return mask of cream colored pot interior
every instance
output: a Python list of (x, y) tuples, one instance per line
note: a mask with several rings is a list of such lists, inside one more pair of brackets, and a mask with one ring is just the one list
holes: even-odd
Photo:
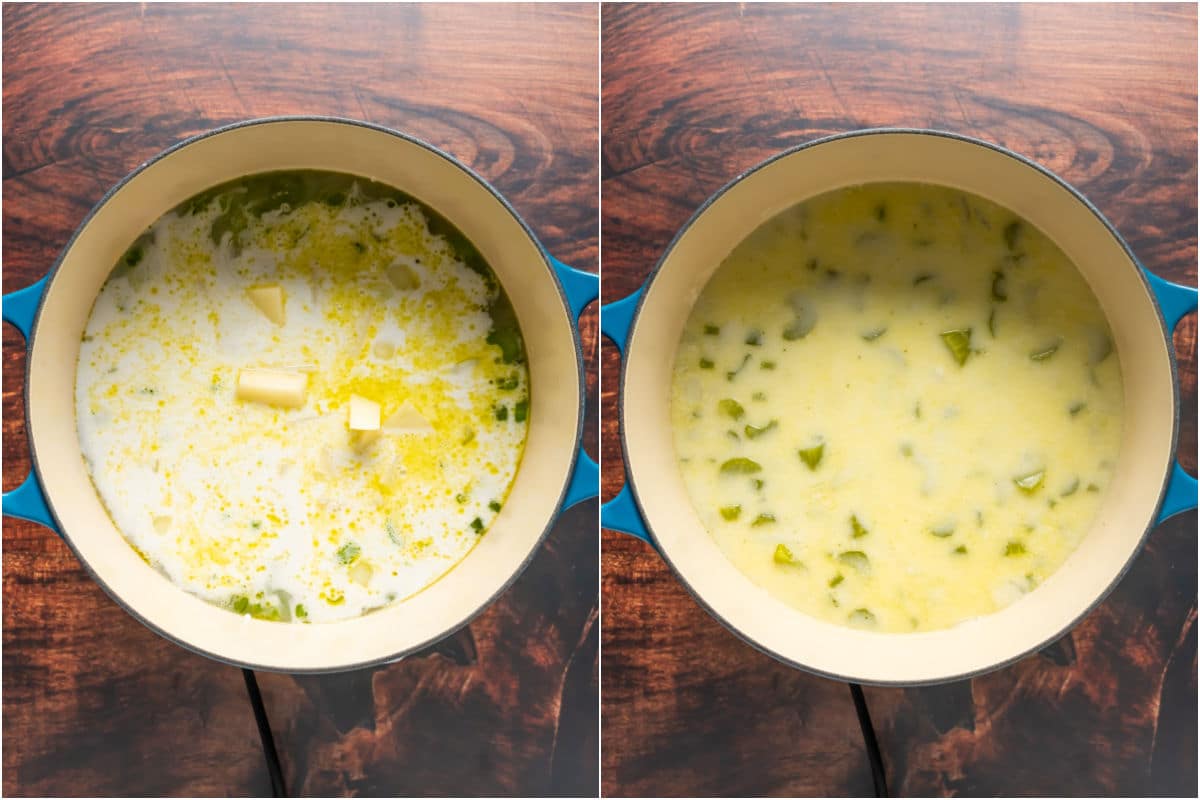
[[(580, 374), (571, 318), (536, 243), (505, 205), (462, 169), (424, 147), (379, 130), (338, 122), (287, 120), (243, 126), (200, 139), (154, 163), (120, 188), (79, 233), (49, 287), (33, 338), (29, 369), (29, 431), (46, 496), (72, 547), (104, 586), (150, 626), (190, 647), (225, 660), (276, 670), (331, 670), (386, 659), (442, 637), (478, 612), (523, 568), (554, 516), (571, 469), (580, 423)], [(527, 447), (509, 500), (488, 534), (458, 566), (423, 592), (378, 612), (337, 624), (289, 625), (239, 617), (181, 591), (139, 559), (108, 518), (86, 472), (74, 429), (74, 379), (81, 334), (95, 297), (113, 264), (131, 241), (164, 212), (206, 187), (250, 173), (297, 168), (336, 170), (369, 177), (414, 195), (456, 224), (491, 264), (510, 296), (526, 338), (532, 393)]]
[[(1000, 152), (957, 139), (912, 133), (886, 133), (838, 139), (792, 153), (751, 174), (717, 199), (677, 240), (648, 289), (627, 344), (622, 406), (626, 454), (638, 503), (666, 559), (707, 609), (746, 639), (785, 661), (817, 672), (862, 682), (913, 683), (946, 680), (990, 668), (1035, 648), (1068, 628), (1110, 588), (1137, 549), (1154, 516), (1165, 477), (1173, 459), (1174, 389), (1163, 326), (1137, 268), (1108, 229), (1066, 189), (1036, 170)], [(696, 517), (675, 464), (669, 415), (669, 387), (672, 364), (683, 325), (697, 296), (725, 255), (760, 224), (798, 201), (838, 187), (877, 181), (915, 181), (947, 185), (981, 195), (1015, 211), (1047, 233), (1081, 269), (1110, 321), (1124, 376), (1126, 413), (1119, 466), (1092, 531), (1061, 569), (1030, 594), (1000, 612), (947, 630), (915, 634), (879, 634), (831, 625), (791, 609), (752, 583), (725, 558)]]

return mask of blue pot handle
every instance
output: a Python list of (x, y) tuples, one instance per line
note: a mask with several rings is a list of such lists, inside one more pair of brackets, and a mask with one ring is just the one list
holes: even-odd
[[(626, 470), (625, 484), (616, 497), (601, 506), (601, 527), (630, 535), (642, 540), (657, 550), (638, 508), (630, 487), (629, 475)], [(623, 358), (629, 332), (643, 289), (639, 289), (621, 300), (603, 306), (601, 310), (601, 331), (616, 345)]]
[[(1161, 310), (1169, 331), (1173, 331), (1184, 315), (1197, 310), (1197, 288), (1170, 283), (1143, 268)], [(1158, 524), (1178, 513), (1197, 508), (1197, 479), (1187, 474), (1177, 462), (1172, 471), (1157, 521)]]
[[(50, 513), (37, 477), (31, 472), (17, 489), (2, 494), (2, 512), (4, 516), (11, 516), (39, 523), (59, 534), (58, 529)], [(48, 279), (48, 275), (30, 286), (3, 296), (2, 303), (3, 320), (15, 326), (28, 342), (39, 305)]]
[[(549, 260), (563, 288), (571, 313), (573, 322), (577, 328), (579, 318), (584, 308), (599, 296), (599, 278), (595, 274), (575, 269), (550, 256)], [(564, 510), (578, 503), (599, 496), (599, 468), (596, 462), (589, 456), (581, 445), (579, 449), (574, 469), (562, 505)]]

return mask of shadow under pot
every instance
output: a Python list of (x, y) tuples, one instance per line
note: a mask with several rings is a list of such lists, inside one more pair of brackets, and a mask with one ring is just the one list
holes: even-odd
[[(597, 467), (580, 449), (586, 389), (577, 317), (599, 290), (596, 276), (571, 269), (550, 257), (509, 203), (479, 176), (449, 156), (416, 139), (379, 126), (335, 118), (291, 117), (248, 121), (205, 133), (176, 145), (138, 168), (106, 194), (76, 231), (46, 279), (4, 297), (3, 315), (28, 341), (25, 412), (34, 470), (19, 488), (3, 496), (3, 514), (36, 521), (58, 533), (105, 591), (132, 615), (164, 637), (198, 653), (242, 667), (296, 673), (350, 670), (393, 661), (448, 636), (486, 608), (525, 568), (562, 508), (596, 495)], [(411, 594), (392, 595), (368, 613), (320, 623), (302, 606), (278, 608), (252, 596), (211, 603), (180, 587), (135, 550), (115, 524), (90, 475), (76, 427), (76, 368), (90, 315), (117, 261), (137, 262), (143, 254), (134, 244), (160, 217), (214, 187), (245, 178), (252, 183), (237, 203), (253, 194), (255, 175), (301, 170), (343, 174), (397, 193), (389, 208), (401, 213), (410, 197), (429, 213), (429, 231), (437, 230), (487, 265), (476, 271), (495, 297), (505, 297), (509, 323), (522, 331), (523, 446), (503, 498), (486, 497), (487, 523), (465, 519), (467, 548), (459, 560)], [(288, 323), (306, 308), (298, 293), (286, 301), (270, 287), (249, 301), (240, 296), (220, 313), (252, 320), (261, 311), (279, 326), (260, 320), (264, 341), (286, 339)], [(328, 556), (364, 586), (373, 578), (371, 568), (359, 567), (372, 547), (404, 546), (406, 534), (419, 540), (430, 530), (394, 531), (381, 524)], [(308, 399), (258, 414), (283, 426), (305, 414), (331, 417), (343, 437), (359, 434), (342, 398), (316, 410), (313, 386), (332, 365), (310, 364)], [(241, 368), (258, 367), (253, 336), (246, 346), (230, 355), (230, 375), (212, 385), (232, 415), (244, 400)], [(270, 190), (260, 198), (282, 228), (295, 210)], [(402, 398), (368, 397), (366, 416), (388, 416)], [(381, 251), (373, 262), (345, 272), (351, 282), (367, 270), (387, 271), (390, 256)], [(230, 218), (229, 230), (212, 229), (215, 244), (229, 243), (247, 217)], [(365, 213), (366, 206), (335, 192), (321, 202)], [(308, 482), (335, 495), (340, 487), (332, 471)], [(163, 463), (182, 464), (186, 443), (174, 442), (179, 452), (161, 452)], [(205, 448), (230, 432), (224, 424), (213, 424)], [(351, 467), (370, 470), (366, 455), (347, 452)], [(442, 434), (430, 423), (435, 435), (414, 446), (426, 451)], [(363, 423), (369, 438), (379, 419)], [(354, 335), (352, 320), (338, 335)], [(189, 470), (179, 469), (175, 480), (185, 480)], [(180, 517), (203, 510), (183, 508)], [(356, 384), (351, 393), (371, 394)], [(375, 253), (360, 243), (359, 254)]]
[[(743, 640), (786, 664), (838, 680), (883, 685), (919, 685), (959, 680), (1004, 666), (1060, 637), (1107, 595), (1128, 568), (1153, 525), (1196, 505), (1196, 482), (1175, 461), (1180, 401), (1171, 334), (1181, 317), (1196, 307), (1196, 292), (1146, 273), (1115, 229), (1081, 194), (1044, 168), (1003, 148), (961, 136), (925, 130), (880, 129), (828, 137), (787, 151), (747, 171), (711, 197), (678, 233), (641, 290), (602, 309), (602, 330), (623, 353), (619, 408), (627, 485), (602, 509), (601, 526), (641, 537), (655, 548), (703, 608)], [(853, 579), (866, 586), (869, 558), (910, 557), (903, 536), (913, 536), (912, 552), (943, 552), (947, 564), (970, 553), (963, 541), (988, 542), (1005, 566), (1034, 560), (1017, 531), (988, 531), (987, 512), (926, 506), (931, 516), (953, 510), (958, 518), (923, 528), (891, 524), (887, 507), (862, 520), (837, 504), (864, 465), (879, 463), (890, 441), (856, 442), (843, 425), (841, 438), (789, 441), (792, 472), (786, 478), (750, 457), (774, 437), (803, 430), (813, 407), (858, 403), (853, 390), (892, 392), (891, 385), (854, 386), (838, 365), (893, 349), (897, 362), (925, 370), (935, 386), (970, 380), (1002, 355), (993, 311), (1008, 315), (1026, 299), (1015, 295), (1039, 266), (1020, 252), (1021, 224), (1073, 264), (1107, 334), (1092, 361), (1104, 360), (1123, 385), (1113, 392), (1112, 458), (1104, 487), (1065, 483), (1049, 466), (1031, 465), (996, 479), (993, 502), (1033, 510), (1027, 528), (1084, 491), (1096, 512), (1078, 528), (1078, 543), (1044, 576), (1024, 575), (1019, 590), (990, 611), (949, 624), (901, 631), (881, 626), (871, 610), (843, 600)], [(853, 260), (805, 258), (807, 233), (838, 246), (831, 217), (809, 218), (803, 203), (846, 189), (843, 213), (884, 184), (922, 187), (928, 197), (974, 196), (1008, 224), (974, 219), (965, 199), (957, 236), (971, 224), (993, 239), (1009, 264), (989, 265), (977, 290), (957, 286), (963, 275), (947, 274), (943, 283), (897, 255), (896, 241), (934, 247), (933, 238), (917, 235), (925, 209), (866, 204), (849, 216), (863, 224), (851, 242), (887, 268), (879, 275), (856, 275)], [(867, 320), (815, 355), (810, 331), (832, 317), (810, 298), (838, 298), (846, 322), (881, 283), (904, 295), (903, 308), (929, 309), (928, 320)], [(916, 406), (909, 416), (959, 454), (978, 445), (949, 409)], [(840, 623), (800, 610), (762, 577), (768, 569), (811, 580), (804, 600), (827, 602), (842, 614)], [(1088, 381), (1080, 343), (1057, 341), (1021, 352), (1017, 367), (1035, 369), (1079, 358), (1078, 379)], [(757, 509), (755, 499), (724, 502), (723, 486), (769, 491), (771, 478), (786, 485), (792, 518)], [(782, 358), (810, 359), (791, 383), (774, 384), (773, 393), (733, 393), (758, 370), (784, 370)], [(740, 570), (712, 532), (737, 527), (729, 541), (757, 543), (761, 572)], [(755, 257), (733, 262), (747, 274), (722, 280), (717, 269), (776, 225), (792, 238), (787, 248), (763, 239)], [(756, 302), (790, 307), (788, 326), (758, 331)], [(680, 451), (678, 404), (692, 402), (696, 436)], [(939, 316), (969, 300), (982, 316), (958, 327)], [(814, 532), (805, 503), (847, 512)], [(747, 354), (720, 360), (704, 354), (733, 335)], [(841, 542), (801, 554), (783, 541), (800, 542), (807, 536)], [(728, 318), (692, 319), (696, 307), (711, 313), (718, 298), (730, 304)], [(1039, 429), (1032, 447), (1052, 461), (1056, 441)], [(1009, 381), (994, 376), (983, 390), (1002, 403)], [(696, 470), (678, 459), (702, 460), (708, 483), (687, 483)], [(738, 286), (772, 281), (754, 302)], [(788, 274), (802, 287), (835, 287), (789, 295)], [(1073, 424), (1074, 405), (1063, 404), (1061, 425)], [(900, 339), (916, 331), (925, 338), (909, 349)], [(898, 466), (884, 481), (912, 481)], [(1065, 298), (1051, 298), (1044, 305), (1050, 318)], [(895, 459), (920, 457), (901, 442)], [(700, 371), (682, 379), (678, 360)], [(794, 262), (786, 267), (763, 266), (771, 257)], [(721, 292), (704, 294), (716, 274)], [(782, 352), (780, 360), (763, 355), (767, 346)], [(814, 580), (811, 573), (823, 565), (830, 573)], [(936, 451), (923, 466), (938, 467)]]

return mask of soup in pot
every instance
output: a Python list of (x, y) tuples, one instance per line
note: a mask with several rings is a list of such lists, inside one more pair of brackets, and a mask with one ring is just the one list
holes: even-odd
[(889, 633), (946, 628), (1008, 606), (1050, 576), (1086, 536), (1114, 471), (1121, 433), (1123, 393), (1120, 365), (1103, 312), (1085, 280), (1061, 250), (1035, 226), (983, 198), (948, 188), (907, 182), (844, 188), (807, 200), (764, 223), (725, 258), (695, 303), (678, 347), (673, 374), (671, 415), (677, 463), (699, 519), (734, 565), (772, 596), (821, 620)]
[(77, 429), (87, 469), (115, 525), (143, 558), (181, 588), (239, 614), (271, 620), (311, 623), (351, 618), (421, 591), (464, 558), (500, 513), (519, 465), (529, 422), (529, 384), (523, 341), (512, 307), (491, 269), (468, 240), (430, 208), (395, 189), (352, 175), (311, 171), (263, 173), (212, 188), (160, 217), (123, 255), (95, 300), (81, 345), (76, 378)]

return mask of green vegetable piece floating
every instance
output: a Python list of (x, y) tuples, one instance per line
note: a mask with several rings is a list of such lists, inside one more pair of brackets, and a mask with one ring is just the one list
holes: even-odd
[(232, 607), (235, 612), (239, 614), (245, 614), (249, 607), (249, 599), (244, 596), (237, 596), (233, 598)]
[(838, 561), (859, 571), (864, 573), (869, 572), (870, 568), (869, 557), (862, 551), (852, 550), (840, 553), (837, 557)]
[(501, 405), (495, 408), (495, 417), (497, 421), (506, 421), (508, 417), (508, 411), (506, 406)]
[(991, 290), (992, 299), (998, 302), (1004, 302), (1008, 300), (1006, 277), (1003, 272), (998, 270), (993, 272), (993, 276)]
[(359, 556), (361, 552), (361, 548), (354, 542), (348, 542), (341, 547), (337, 552), (337, 558), (340, 563), (346, 565), (353, 563)]
[(741, 510), (741, 505), (736, 505), (734, 506), (720, 507), (720, 513), (723, 519), (727, 521), (734, 521), (740, 516)]
[(765, 360), (760, 363), (760, 368), (764, 370), (772, 370), (776, 369), (777, 364), (773, 361)]
[(752, 357), (748, 354), (746, 354), (741, 363), (737, 368), (726, 373), (726, 377), (728, 381), (733, 381), (736, 376), (743, 370)]
[(928, 281), (932, 280), (934, 276), (928, 273), (922, 273), (915, 277), (912, 283), (913, 286), (916, 287)]
[(1013, 477), (1014, 484), (1025, 493), (1030, 494), (1036, 491), (1043, 485), (1045, 473), (1043, 469), (1021, 476)]
[(1086, 408), (1087, 404), (1081, 401), (1072, 404), (1068, 409), (1068, 411), (1071, 417), (1075, 417)]
[(765, 484), (763, 480), (759, 479), (753, 479), (752, 482), (753, 488), (757, 491), (761, 491)]
[(720, 327), (716, 325), (712, 324), (705, 324), (703, 327), (703, 331), (704, 335), (715, 336), (719, 335), (720, 331)]
[(752, 400), (760, 402), (765, 401), (767, 398), (765, 392), (757, 391), (752, 394)]
[(737, 457), (724, 461), (720, 467), (721, 474), (751, 474), (760, 472), (762, 468), (760, 464), (748, 458), (742, 457)]
[(790, 565), (798, 563), (795, 558), (791, 550), (785, 544), (777, 544), (773, 555), (773, 559), (777, 564)]
[(300, 619), (305, 619), (308, 615), (306, 610), (303, 604), (298, 604), (295, 608), (295, 616)]
[(1026, 549), (1023, 543), (1016, 541), (1011, 541), (1006, 544), (1004, 555), (1007, 557), (1013, 557), (1023, 555), (1026, 553)]
[(965, 545), (959, 545), (954, 549), (953, 553), (961, 555), (965, 555), (968, 551)]
[(827, 583), (830, 588), (834, 588), (844, 581), (845, 579), (843, 574), (839, 572)]
[(766, 425), (759, 427), (747, 424), (744, 429), (746, 437), (750, 439), (755, 439), (773, 429), (777, 426), (777, 420), (771, 420)]
[(801, 449), (798, 452), (800, 459), (807, 465), (810, 470), (815, 471), (823, 458), (824, 444), (823, 442), (812, 447)]
[(715, 365), (713, 361), (707, 358), (702, 357), (699, 361), (699, 366), (701, 369), (705, 369), (709, 370), (713, 369)]
[(514, 406), (514, 414), (513, 414), (515, 422), (520, 423), (526, 421), (528, 414), (529, 401), (526, 399), (517, 402)]
[(1003, 236), (1006, 246), (1010, 251), (1014, 251), (1021, 236), (1023, 231), (1023, 227), (1020, 221), (1013, 221), (1006, 226), (1003, 231)]
[(774, 514), (765, 512), (757, 515), (751, 524), (754, 527), (775, 523), (776, 521)]
[(468, 496), (464, 493), (460, 493), (455, 496), (456, 503), (460, 504), (464, 504), (468, 501)]
[(502, 508), (502, 504), (494, 500), (489, 502), (488, 506), (490, 510), (498, 513)]
[(849, 622), (861, 624), (871, 624), (875, 622), (875, 615), (869, 609), (863, 608), (857, 608), (848, 616)]
[(1030, 359), (1034, 361), (1043, 361), (1048, 359), (1056, 353), (1061, 344), (1061, 339), (1047, 346), (1034, 351), (1030, 353)]
[(869, 534), (869, 530), (864, 527), (858, 519), (856, 515), (851, 515), (850, 522), (852, 530), (852, 538), (860, 538)]
[(737, 420), (744, 416), (744, 409), (742, 405), (735, 400), (726, 398), (719, 401), (718, 406), (719, 411), (732, 419)]
[(752, 346), (761, 346), (763, 333), (760, 329), (749, 329), (745, 339), (745, 344)]
[(477, 517), (472, 520), (470, 524), (471, 528), (477, 533), (483, 532), (484, 524), (481, 518)]
[(861, 338), (865, 341), (874, 341), (878, 339), (887, 332), (887, 327), (883, 326), (868, 331), (861, 334)]
[(941, 337), (946, 347), (960, 367), (964, 365), (970, 354), (972, 328), (954, 329), (942, 332)]
[(524, 360), (523, 343), (519, 331), (514, 328), (503, 327), (494, 329), (490, 332), (486, 340), (488, 344), (499, 347), (501, 351), (501, 359), (503, 363), (518, 363)]

